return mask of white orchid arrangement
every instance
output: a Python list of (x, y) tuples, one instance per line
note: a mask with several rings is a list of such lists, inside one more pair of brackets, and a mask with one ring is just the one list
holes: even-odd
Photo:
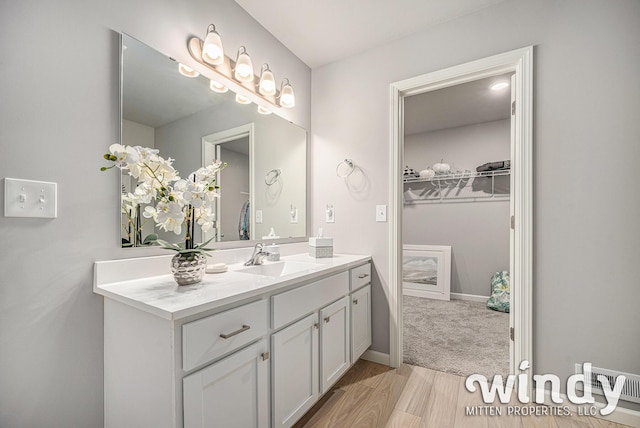
[(160, 156), (158, 150), (137, 146), (125, 146), (118, 144), (112, 144), (104, 158), (114, 164), (108, 167), (102, 167), (101, 172), (116, 167), (138, 180), (138, 185), (134, 191), (123, 196), (123, 203), (127, 208), (147, 204), (142, 215), (148, 219), (152, 219), (161, 230), (182, 234), (182, 226), (186, 227), (184, 243), (179, 245), (160, 240), (156, 241), (164, 247), (182, 253), (203, 253), (212, 249), (204, 247), (212, 240), (196, 245), (193, 241), (195, 223), (199, 224), (203, 232), (211, 230), (215, 224), (214, 201), (220, 197), (219, 187), (216, 183), (216, 176), (227, 164), (217, 161), (190, 174), (188, 179), (183, 179), (172, 165), (174, 160), (170, 158), (165, 159)]

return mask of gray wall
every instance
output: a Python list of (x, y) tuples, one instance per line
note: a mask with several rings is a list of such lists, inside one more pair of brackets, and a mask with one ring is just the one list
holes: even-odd
[[(497, 271), (509, 269), (509, 200), (503, 200), (417, 204), (405, 204), (403, 211), (403, 244), (452, 245), (451, 292), (481, 296), (489, 296), (491, 292), (490, 278)], [(476, 167), (487, 162), (510, 159), (510, 120), (495, 121), (405, 136), (404, 155), (407, 164), (419, 171), (443, 159), (455, 169), (475, 171)], [(405, 191), (412, 188), (417, 192), (432, 188), (431, 183), (405, 184)], [(496, 180), (508, 183), (508, 176), (496, 177)], [(471, 189), (474, 183), (470, 180), (467, 187)], [(480, 191), (478, 196), (487, 196), (484, 192)], [(508, 192), (508, 186), (501, 190)]]
[(0, 426), (5, 427), (101, 427), (103, 422), (103, 348), (102, 299), (92, 293), (93, 261), (166, 253), (162, 250), (119, 249), (118, 180), (116, 171), (101, 173), (102, 155), (119, 137), (118, 78), (118, 31), (124, 31), (182, 62), (192, 62), (185, 46), (190, 35), (204, 36), (207, 25), (214, 22), (232, 56), (239, 45), (246, 43), (255, 65), (267, 61), (281, 77), (288, 76), (295, 88), (297, 107), (288, 113), (291, 120), (308, 128), (310, 123), (310, 70), (232, 0), (194, 0), (187, 2), (141, 0), (133, 1), (0, 1), (0, 46), (3, 56), (0, 62), (0, 176), (58, 182), (58, 218), (49, 220), (0, 217)]
[[(325, 226), (326, 234), (335, 237), (335, 252), (362, 252), (372, 254), (376, 273), (373, 284), (373, 350), (388, 352), (389, 223), (375, 223), (375, 204), (389, 204), (389, 83), (525, 46), (535, 45), (534, 86), (534, 321), (535, 372), (569, 375), (575, 362), (589, 361), (595, 365), (640, 374), (639, 310), (640, 244), (640, 182), (636, 177), (640, 160), (640, 85), (637, 80), (640, 73), (640, 2), (633, 0), (608, 1), (584, 0), (507, 1), (346, 59), (313, 70), (312, 92), (313, 188), (313, 226)], [(335, 164), (349, 156), (365, 170), (369, 181), (366, 191), (354, 193), (335, 174)], [(336, 223), (325, 225), (323, 209), (327, 201), (336, 204)]]

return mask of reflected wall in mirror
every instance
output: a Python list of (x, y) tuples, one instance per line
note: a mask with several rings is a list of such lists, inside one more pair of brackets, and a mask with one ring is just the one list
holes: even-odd
[[(204, 233), (196, 227), (195, 242), (201, 242), (213, 237), (216, 242), (252, 241), (267, 239), (304, 238), (307, 233), (306, 200), (307, 174), (307, 134), (305, 130), (276, 115), (260, 115), (255, 104), (244, 105), (236, 102), (234, 92), (218, 93), (209, 89), (209, 80), (203, 77), (189, 78), (178, 73), (178, 63), (128, 35), (122, 34), (122, 144), (158, 149), (162, 157), (175, 159), (173, 166), (184, 175), (218, 159), (229, 164), (218, 176), (221, 197), (216, 206), (216, 228)], [(144, 245), (145, 237), (153, 233), (170, 242), (181, 242), (182, 236), (161, 231), (148, 220), (138, 214), (145, 209), (127, 204), (126, 194), (135, 190), (136, 182), (124, 172), (122, 178), (123, 205), (121, 238), (123, 247)], [(272, 184), (267, 175), (275, 169), (281, 173)]]

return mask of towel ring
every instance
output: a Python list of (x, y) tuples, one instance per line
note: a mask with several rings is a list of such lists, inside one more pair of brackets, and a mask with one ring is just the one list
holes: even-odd
[[(336, 168), (336, 172), (337, 176), (341, 178), (345, 178), (351, 175), (355, 169), (356, 166), (352, 159), (345, 159), (345, 160), (339, 163)], [(340, 171), (341, 169), (344, 170), (342, 173)], [(344, 165), (345, 167), (342, 166)]]
[(265, 177), (265, 185), (270, 186), (276, 183), (276, 182), (279, 178), (281, 174), (281, 170), (279, 169), (273, 169), (267, 173)]

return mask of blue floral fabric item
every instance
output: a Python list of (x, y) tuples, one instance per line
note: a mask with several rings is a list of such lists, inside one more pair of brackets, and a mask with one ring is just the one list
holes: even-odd
[(487, 302), (487, 308), (494, 310), (509, 313), (510, 311), (510, 282), (509, 271), (501, 271), (494, 274), (491, 279), (492, 292), (490, 297)]

